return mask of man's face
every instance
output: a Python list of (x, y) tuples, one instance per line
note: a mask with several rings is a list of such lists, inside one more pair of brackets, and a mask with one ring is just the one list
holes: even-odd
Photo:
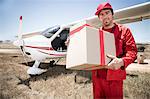
[(102, 10), (99, 14), (98, 16), (100, 20), (102, 23), (102, 24), (104, 27), (107, 26), (111, 25), (113, 22), (113, 16), (111, 10), (107, 9), (108, 10), (104, 9), (106, 10)]

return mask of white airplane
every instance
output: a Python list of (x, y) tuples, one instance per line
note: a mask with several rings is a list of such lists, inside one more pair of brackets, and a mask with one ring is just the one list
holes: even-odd
[[(28, 74), (33, 75), (37, 75), (42, 74), (42, 73), (47, 71), (48, 70), (39, 68), (40, 62), (45, 59), (47, 58), (51, 58), (52, 59), (56, 58), (59, 60), (51, 61), (51, 62), (55, 64), (59, 61), (60, 58), (65, 57), (67, 52), (67, 46), (65, 46), (65, 41), (66, 41), (69, 34), (70, 27), (78, 23), (78, 22), (86, 20), (92, 26), (96, 28), (100, 27), (101, 25), (101, 24), (98, 18), (95, 16), (81, 20), (65, 25), (55, 26), (49, 28), (41, 32), (36, 32), (28, 34), (23, 35), (22, 32), (22, 15), (20, 18), (20, 26), (18, 36), (18, 38), (15, 42), (14, 40), (14, 45), (15, 45), (21, 48), (22, 54), (32, 58), (35, 62), (32, 67), (30, 67), (27, 71)], [(150, 2), (145, 2), (147, 3), (144, 3), (133, 6), (118, 10), (115, 11), (115, 21), (119, 23), (123, 24), (140, 21), (147, 19), (150, 19)]]

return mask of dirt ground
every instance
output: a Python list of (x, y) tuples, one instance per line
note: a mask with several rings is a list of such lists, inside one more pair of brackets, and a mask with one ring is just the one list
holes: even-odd
[[(90, 73), (89, 72), (85, 72), (68, 70), (65, 69), (65, 65), (60, 64), (53, 67), (50, 67), (48, 62), (46, 61), (42, 63), (41, 62), (41, 67), (46, 68), (48, 68), (48, 71), (42, 75), (30, 77), (26, 72), (28, 67), (33, 64), (33, 61), (29, 62), (29, 66), (27, 66), (24, 62), (22, 55), (2, 54), (0, 54), (0, 99), (92, 99), (92, 86), (91, 82)], [(80, 78), (76, 76), (81, 76)]]
[[(31, 67), (33, 63), (33, 61), (27, 58), (28, 64), (27, 66), (21, 54), (8, 54), (0, 53), (0, 99), (93, 99), (91, 76), (91, 72), (85, 71), (66, 70), (65, 67), (64, 59), (58, 63), (58, 65), (51, 67), (49, 63), (49, 60), (44, 61), (40, 64), (41, 68), (48, 68), (47, 72), (41, 75), (32, 77), (27, 74), (26, 72), (30, 65)], [(124, 99), (150, 99), (150, 72), (148, 73), (141, 72), (137, 71), (127, 71), (127, 78), (124, 82)]]

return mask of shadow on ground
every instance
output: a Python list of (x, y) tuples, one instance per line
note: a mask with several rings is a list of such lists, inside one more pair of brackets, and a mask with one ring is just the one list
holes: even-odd
[[(34, 82), (42, 79), (46, 81), (46, 80), (50, 78), (54, 78), (59, 77), (57, 76), (64, 74), (62, 75), (74, 74), (74, 79), (75, 83), (81, 84), (86, 83), (91, 83), (91, 71), (86, 71), (70, 70), (66, 69), (66, 65), (52, 65), (49, 63), (41, 62), (40, 66), (39, 67), (43, 69), (47, 69), (47, 72), (44, 73), (39, 75), (30, 75), (30, 77), (26, 79), (23, 79), (19, 77), (16, 77), (21, 81), (17, 83), (19, 84), (17, 85), (22, 84), (23, 84), (27, 86), (31, 89), (30, 84), (30, 82)], [(24, 65), (26, 66), (30, 66), (29, 67), (33, 66), (34, 62), (35, 61), (31, 61), (27, 63), (19, 63)]]

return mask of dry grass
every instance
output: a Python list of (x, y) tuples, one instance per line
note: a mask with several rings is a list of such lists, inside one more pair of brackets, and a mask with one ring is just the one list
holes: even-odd
[(132, 72), (134, 73), (127, 74), (127, 78), (124, 82), (124, 94), (125, 96), (130, 98), (131, 99), (149, 99), (150, 97), (150, 73), (144, 73), (136, 72)]
[[(49, 66), (48, 59), (40, 65), (45, 68), (49, 67), (47, 72), (39, 76), (31, 77), (26, 73), (27, 69), (34, 63), (30, 62), (29, 66), (22, 64), (24, 61), (22, 55), (18, 54), (19, 55), (7, 54), (0, 54), (0, 99), (93, 99), (92, 90), (91, 73), (89, 72), (83, 71), (67, 70), (65, 69), (64, 60), (61, 61), (58, 65), (54, 67), (50, 67)], [(127, 78), (124, 82), (124, 95), (125, 99), (149, 99), (150, 97), (150, 73), (144, 73), (132, 71), (133, 72), (128, 72)]]

